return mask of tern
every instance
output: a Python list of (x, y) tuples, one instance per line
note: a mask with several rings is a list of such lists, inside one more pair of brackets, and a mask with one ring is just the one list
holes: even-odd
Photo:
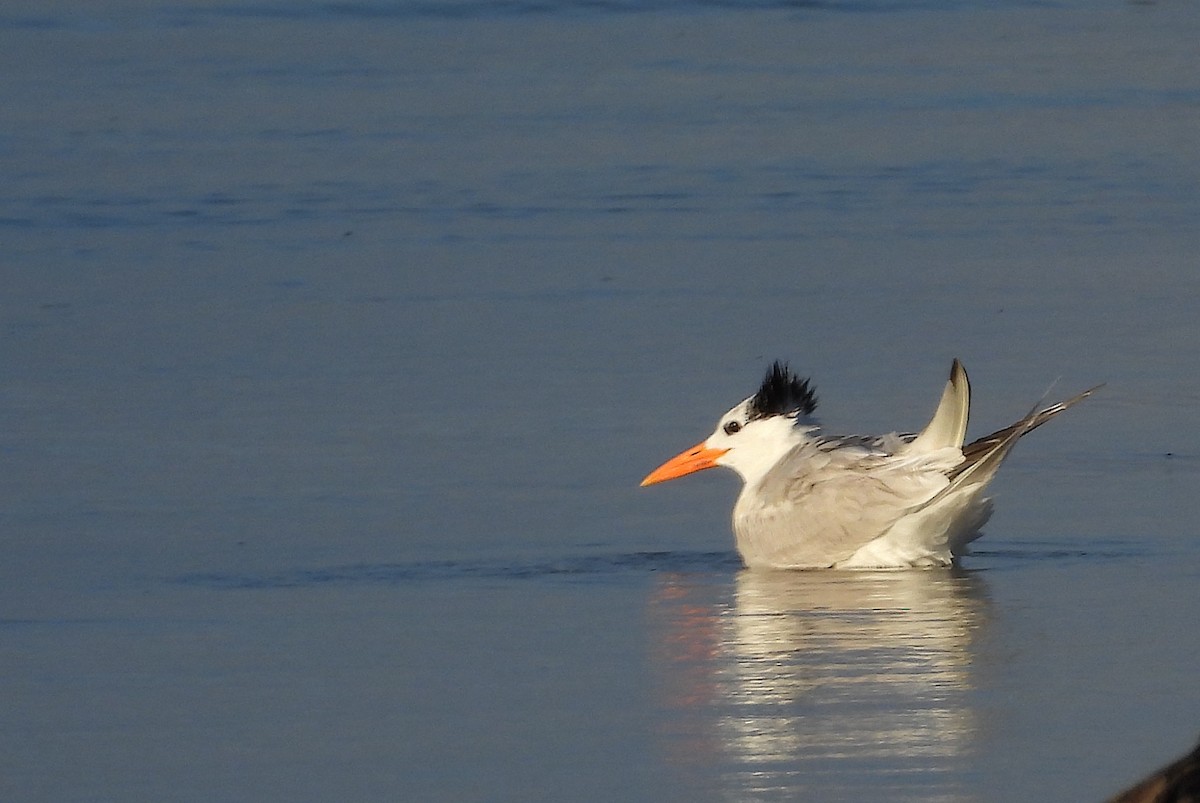
[(932, 421), (919, 433), (872, 436), (824, 436), (813, 414), (818, 403), (812, 385), (778, 360), (769, 368), (759, 390), (724, 414), (710, 437), (656, 468), (640, 484), (647, 486), (718, 466), (732, 468), (745, 483), (732, 512), (737, 549), (747, 567), (776, 569), (933, 567), (951, 565), (992, 514), (992, 502), (983, 493), (1014, 445), (1024, 435), (1091, 395), (1100, 385), (1038, 411), (1036, 407), (1016, 422), (964, 446), (970, 403), (970, 385), (963, 365), (956, 358)]

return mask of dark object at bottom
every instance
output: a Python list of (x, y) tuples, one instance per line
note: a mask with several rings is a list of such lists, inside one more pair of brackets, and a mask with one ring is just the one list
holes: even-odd
[(1107, 803), (1200, 803), (1200, 743), (1190, 753), (1162, 768), (1129, 789), (1110, 799)]

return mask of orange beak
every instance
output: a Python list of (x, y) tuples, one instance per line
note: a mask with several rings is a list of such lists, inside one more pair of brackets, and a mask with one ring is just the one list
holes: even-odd
[(704, 443), (700, 443), (667, 461), (652, 472), (640, 483), (642, 487), (673, 479), (702, 470), (717, 467), (716, 460), (728, 451), (727, 449), (705, 447)]

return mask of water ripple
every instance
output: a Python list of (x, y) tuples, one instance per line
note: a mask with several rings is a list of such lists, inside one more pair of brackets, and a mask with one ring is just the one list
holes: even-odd
[[(339, 585), (402, 585), (477, 580), (561, 580), (584, 583), (656, 573), (733, 575), (743, 568), (736, 552), (645, 551), (612, 555), (569, 556), (546, 561), (478, 560), (438, 560), (293, 569), (270, 573), (207, 572), (190, 573), (172, 578), (174, 584), (221, 589), (271, 589)], [(1002, 544), (972, 552), (954, 571), (961, 574), (1016, 567), (1034, 561), (1113, 561), (1140, 557), (1146, 554), (1123, 543), (1109, 542), (1087, 546), (1046, 542)]]
[(733, 572), (741, 566), (740, 561), (734, 552), (638, 552), (629, 554), (568, 557), (544, 562), (480, 561), (424, 561), (388, 564), (367, 564), (311, 569), (298, 569), (270, 574), (213, 572), (187, 574), (174, 579), (177, 584), (223, 589), (257, 589), (336, 585), (380, 584), (387, 585), (479, 579), (515, 580), (552, 578), (586, 581), (621, 575), (635, 575), (656, 572), (695, 573)]
[[(855, 13), (924, 10), (949, 10), (978, 7), (978, 0), (928, 0), (921, 2), (898, 0), (391, 0), (359, 0), (359, 2), (324, 2), (307, 4), (262, 2), (230, 3), (205, 9), (191, 8), (189, 13), (217, 16), (303, 20), (313, 18), (360, 20), (416, 19), (462, 19), (567, 14), (589, 14), (593, 15), (655, 12), (796, 10), (809, 9)], [(1031, 5), (1034, 0), (1010, 0), (1010, 5), (1018, 7)]]

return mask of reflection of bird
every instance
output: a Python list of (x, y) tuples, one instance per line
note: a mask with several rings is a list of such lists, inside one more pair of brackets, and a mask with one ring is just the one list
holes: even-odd
[(745, 484), (732, 513), (738, 549), (747, 566), (775, 568), (849, 568), (947, 565), (974, 538), (991, 513), (991, 503), (982, 493), (1015, 443), (1023, 435), (1090, 395), (1096, 387), (1039, 411), (1032, 411), (1018, 422), (964, 446), (970, 401), (969, 381), (957, 359), (931, 422), (918, 435), (824, 436), (812, 416), (817, 402), (809, 381), (796, 377), (779, 361), (770, 368), (758, 392), (724, 414), (712, 436), (655, 469), (641, 484), (648, 485), (718, 466), (733, 468)]
[(1109, 803), (1197, 803), (1200, 799), (1200, 744), (1192, 752), (1157, 771), (1131, 788), (1111, 799)]
[(662, 745), (676, 774), (673, 797), (683, 800), (975, 800), (971, 767), (979, 720), (976, 702), (976, 639), (984, 630), (988, 607), (987, 581), (980, 573), (871, 571), (787, 573), (744, 570), (737, 573), (732, 587), (692, 573), (661, 573), (648, 611), (654, 632), (649, 642), (658, 678), (656, 704), (674, 712), (670, 736)]

